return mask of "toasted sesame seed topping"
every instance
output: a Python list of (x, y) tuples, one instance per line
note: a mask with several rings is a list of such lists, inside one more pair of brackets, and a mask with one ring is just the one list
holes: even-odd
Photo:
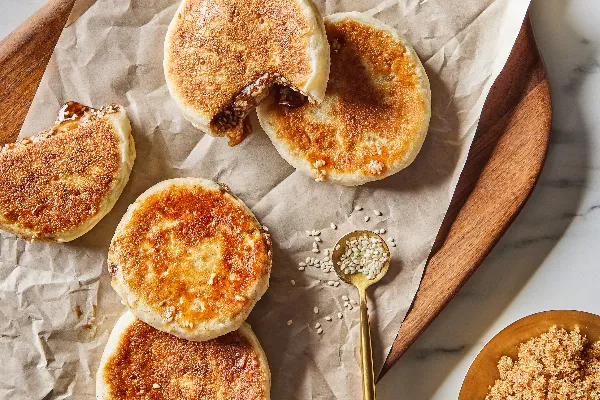
[(216, 278), (216, 273), (211, 273), (210, 278), (209, 276), (208, 283), (209, 285), (213, 285), (214, 281), (215, 276)]
[(156, 389), (160, 388), (160, 385), (156, 383), (153, 383), (152, 387), (155, 389)]

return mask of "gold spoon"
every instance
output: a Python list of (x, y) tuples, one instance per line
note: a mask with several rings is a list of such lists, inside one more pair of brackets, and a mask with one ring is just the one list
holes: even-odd
[[(381, 279), (386, 273), (389, 267), (390, 261), (390, 251), (385, 241), (378, 235), (370, 231), (362, 230), (358, 230), (350, 233), (341, 238), (336, 244), (332, 257), (334, 268), (339, 278), (343, 281), (356, 287), (358, 290), (360, 298), (360, 314), (361, 350), (363, 381), (363, 400), (375, 400), (375, 388), (370, 327), (368, 317), (367, 299), (366, 292), (367, 288)], [(340, 258), (344, 253), (348, 242), (363, 236), (379, 239), (382, 243), (387, 259), (380, 272), (374, 279), (370, 279), (362, 273), (358, 272), (351, 274), (345, 274), (340, 268)]]

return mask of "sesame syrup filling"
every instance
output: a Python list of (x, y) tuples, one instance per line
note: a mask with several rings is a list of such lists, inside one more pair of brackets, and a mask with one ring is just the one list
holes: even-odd
[(277, 73), (266, 73), (259, 77), (250, 85), (246, 86), (235, 95), (230, 103), (214, 116), (210, 124), (212, 129), (220, 135), (229, 137), (229, 145), (234, 146), (238, 144), (250, 133), (251, 127), (248, 117), (249, 112), (255, 107), (274, 90), (275, 99), (278, 104), (292, 108), (303, 106), (308, 101), (308, 97), (292, 86), (286, 78)]

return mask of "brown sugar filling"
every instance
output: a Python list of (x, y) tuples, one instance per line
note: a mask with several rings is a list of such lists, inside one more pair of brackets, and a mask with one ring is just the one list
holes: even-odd
[(289, 85), (289, 81), (284, 77), (277, 73), (266, 73), (259, 77), (251, 84), (245, 87), (237, 94), (234, 97), (230, 103), (213, 117), (211, 124), (211, 128), (221, 136), (227, 136), (229, 139), (229, 145), (234, 146), (238, 144), (250, 133), (251, 129), (250, 121), (247, 117), (250, 111), (258, 105), (273, 89), (275, 92), (275, 97), (278, 104), (292, 108), (299, 107), (308, 102), (308, 97), (303, 94), (297, 89)]

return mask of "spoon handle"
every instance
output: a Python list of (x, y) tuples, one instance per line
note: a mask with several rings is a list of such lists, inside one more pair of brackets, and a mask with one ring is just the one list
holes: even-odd
[(374, 377), (372, 351), (370, 328), (368, 313), (366, 293), (366, 289), (359, 289), (360, 301), (361, 350), (363, 383), (363, 400), (376, 400)]

